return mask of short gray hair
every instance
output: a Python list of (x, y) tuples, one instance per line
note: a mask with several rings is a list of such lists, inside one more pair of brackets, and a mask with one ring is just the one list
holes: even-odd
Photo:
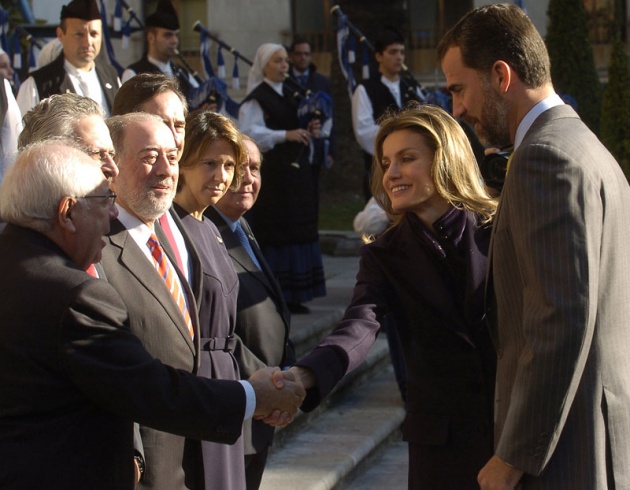
[(56, 94), (44, 99), (24, 115), (23, 120), (24, 128), (18, 139), (18, 149), (21, 150), (33, 143), (57, 137), (73, 137), (76, 126), (82, 118), (93, 115), (97, 115), (104, 119), (105, 114), (101, 106), (91, 99), (72, 93)]
[(65, 196), (85, 197), (104, 181), (99, 162), (94, 161), (73, 145), (71, 141), (57, 139), (38, 142), (29, 146), (19, 153), (14, 165), (7, 171), (0, 185), (0, 216), (4, 221), (40, 232), (52, 230), (59, 203)]
[(112, 116), (106, 121), (114, 147), (116, 154), (115, 161), (120, 168), (120, 162), (124, 152), (124, 142), (126, 129), (132, 124), (144, 121), (153, 121), (163, 124), (163, 120), (158, 115), (142, 112), (133, 112), (122, 115)]

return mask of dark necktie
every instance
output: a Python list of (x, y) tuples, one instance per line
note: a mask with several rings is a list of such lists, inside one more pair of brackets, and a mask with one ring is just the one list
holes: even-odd
[(253, 262), (259, 270), (262, 270), (257, 258), (255, 255), (248, 238), (246, 234), (241, 225), (240, 221), (237, 221), (236, 224), (235, 233), (241, 244)]
[(306, 74), (302, 75), (298, 75), (298, 80), (305, 88), (308, 81), (308, 75)]

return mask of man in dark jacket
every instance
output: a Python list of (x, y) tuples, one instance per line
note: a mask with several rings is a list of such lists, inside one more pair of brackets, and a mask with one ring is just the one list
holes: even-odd
[[(100, 258), (110, 220), (116, 217), (115, 194), (110, 191), (99, 164), (78, 150), (57, 141), (38, 143), (25, 150), (5, 177), (0, 190), (0, 214), (8, 224), (0, 236), (1, 297), (0, 350), (0, 473), (0, 488), (134, 489), (133, 421), (188, 437), (233, 444), (240, 435), (242, 421), (250, 407), (246, 405), (246, 386), (243, 382), (210, 380), (167, 366), (147, 353), (139, 339), (130, 332), (128, 311), (120, 296), (107, 281), (93, 278), (84, 271)], [(254, 415), (266, 415), (282, 404), (294, 414), (300, 401), (294, 393), (276, 391), (268, 369), (249, 379), (256, 397)], [(285, 388), (294, 384), (285, 380)]]
[(63, 51), (54, 61), (33, 72), (20, 87), (17, 98), (18, 104), (23, 115), (41, 100), (54, 94), (70, 92), (92, 98), (105, 110), (107, 116), (109, 116), (117, 90), (120, 84), (116, 70), (106, 61), (97, 60), (102, 45), (102, 24), (100, 14), (95, 0), (75, 0), (62, 7), (57, 35), (63, 46)]

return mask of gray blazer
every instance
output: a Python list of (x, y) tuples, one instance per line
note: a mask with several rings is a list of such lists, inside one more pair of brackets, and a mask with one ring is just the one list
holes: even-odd
[(492, 239), (490, 272), (494, 285), (497, 319), (494, 330), (498, 358), (495, 406), (496, 455), (524, 471), (523, 488), (582, 489), (630, 488), (630, 308), (630, 192), (627, 181), (615, 160), (569, 106), (558, 106), (545, 112), (537, 118), (514, 155), (507, 175)]
[[(176, 368), (196, 374), (199, 363), (199, 334), (192, 340), (177, 305), (153, 267), (120, 222), (114, 219), (103, 254), (102, 263), (109, 281), (120, 294), (128, 308), (131, 330), (142, 342), (151, 355)], [(142, 445), (146, 463), (146, 471), (140, 488), (163, 489), (203, 488), (203, 471), (200, 442), (141, 426), (140, 430)], [(240, 437), (242, 423), (242, 413), (239, 421), (237, 416), (230, 420), (230, 434), (228, 442), (233, 443)], [(184, 277), (179, 276), (191, 305), (196, 305), (195, 298)], [(168, 255), (171, 250), (157, 225), (156, 232)], [(195, 331), (198, 332), (198, 317), (195, 308), (189, 308)], [(194, 264), (196, 253), (193, 249), (189, 249), (189, 255)], [(222, 439), (214, 442), (227, 442)]]

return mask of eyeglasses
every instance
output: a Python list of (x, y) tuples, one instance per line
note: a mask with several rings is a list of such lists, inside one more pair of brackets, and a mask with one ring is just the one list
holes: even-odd
[(117, 195), (114, 191), (109, 194), (105, 195), (90, 195), (84, 196), (81, 198), (87, 199), (96, 198), (107, 199), (109, 200), (108, 204), (110, 205), (114, 205), (117, 197)]
[(109, 158), (113, 160), (115, 159), (116, 154), (114, 150), (110, 150), (100, 149), (94, 148), (96, 149), (87, 149), (86, 152), (90, 158), (103, 162)]

